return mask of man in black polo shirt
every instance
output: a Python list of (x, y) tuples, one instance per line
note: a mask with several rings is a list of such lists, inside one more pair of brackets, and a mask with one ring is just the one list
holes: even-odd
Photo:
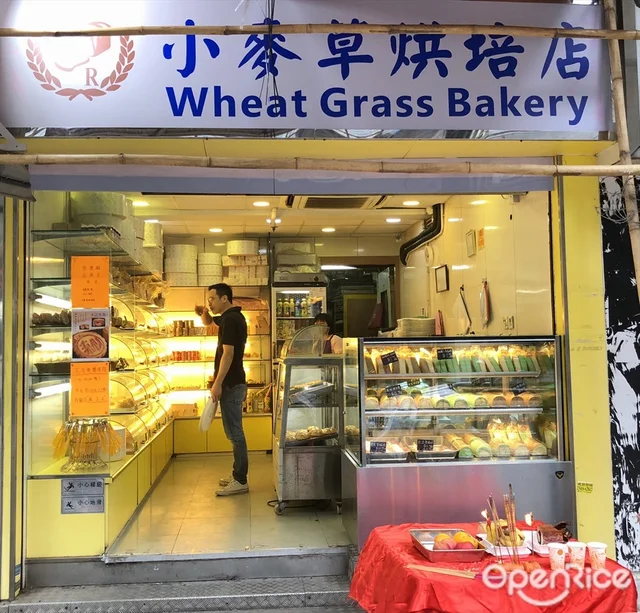
[[(197, 305), (196, 313), (201, 316), (203, 324), (210, 325), (212, 322), (219, 326), (217, 347), (215, 358), (214, 382), (210, 391), (212, 399), (220, 403), (224, 431), (233, 448), (234, 462), (232, 474), (218, 483), (223, 487), (215, 492), (219, 496), (225, 496), (248, 493), (247, 475), (248, 471), (248, 451), (242, 421), (242, 408), (247, 392), (245, 372), (243, 366), (243, 358), (247, 336), (247, 324), (240, 307), (233, 306), (233, 297), (232, 290), (227, 284), (221, 283), (209, 286), (208, 309)], [(212, 317), (211, 313), (220, 314), (220, 317)]]

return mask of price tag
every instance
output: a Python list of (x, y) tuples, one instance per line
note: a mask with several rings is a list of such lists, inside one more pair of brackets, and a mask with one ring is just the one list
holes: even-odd
[(432, 451), (434, 450), (435, 443), (434, 439), (417, 439), (417, 448), (419, 452)]
[(373, 453), (386, 453), (386, 441), (372, 441), (370, 444), (370, 452)]
[(386, 387), (385, 390), (386, 394), (389, 398), (398, 396), (402, 395), (403, 391), (402, 385), (400, 384), (396, 384), (398, 385), (391, 385)]
[(413, 379), (406, 381), (407, 388), (408, 387), (414, 387), (418, 386), (422, 383), (421, 379)]
[(442, 360), (453, 359), (453, 349), (449, 348), (444, 348), (446, 349), (437, 349), (437, 358), (438, 360)]
[(109, 362), (73, 362), (71, 366), (71, 392), (70, 417), (96, 417), (109, 415), (110, 408), (109, 385)]
[(511, 385), (511, 389), (514, 395), (519, 395), (523, 393), (527, 390), (525, 382), (522, 380), (518, 380), (520, 381), (514, 381)]
[(383, 365), (390, 365), (390, 364), (398, 362), (398, 358), (395, 352), (395, 351), (389, 353), (381, 355), (381, 360)]

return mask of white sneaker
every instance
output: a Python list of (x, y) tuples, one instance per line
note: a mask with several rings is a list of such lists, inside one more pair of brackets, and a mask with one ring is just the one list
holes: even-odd
[(221, 489), (216, 491), (216, 496), (228, 496), (240, 494), (245, 494), (249, 492), (248, 484), (241, 484), (234, 479), (232, 479), (225, 487)]
[(219, 480), (219, 485), (222, 487), (226, 487), (232, 480), (233, 482), (233, 476), (232, 474), (227, 477)]

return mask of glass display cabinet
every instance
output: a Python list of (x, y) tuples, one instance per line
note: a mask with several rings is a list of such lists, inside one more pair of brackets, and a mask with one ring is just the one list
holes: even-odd
[(340, 435), (342, 431), (344, 404), (343, 377), (343, 356), (322, 355), (323, 341), (326, 330), (325, 326), (310, 326), (298, 331), (283, 347), (282, 356), (278, 361), (278, 381), (276, 391), (276, 413), (274, 422), (273, 451), (274, 480), (279, 502), (275, 509), (277, 515), (284, 512), (288, 501), (340, 499)]
[[(343, 498), (345, 502), (345, 524), (360, 546), (372, 528), (385, 523), (475, 521), (485, 507), (488, 495), (507, 491), (512, 483), (520, 506), (549, 522), (569, 520), (574, 516), (573, 467), (566, 452), (561, 373), (560, 341), (555, 337), (459, 338), (444, 339), (360, 339), (357, 343), (357, 367), (359, 371), (359, 411), (347, 405), (343, 462)], [(353, 373), (356, 364), (354, 340), (346, 340), (345, 372)]]

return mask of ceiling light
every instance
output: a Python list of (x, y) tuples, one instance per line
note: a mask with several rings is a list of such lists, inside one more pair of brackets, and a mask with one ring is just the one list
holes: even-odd
[(500, 228), (497, 226), (485, 226), (484, 229), (486, 231), (498, 230)]
[(260, 256), (261, 255), (266, 255), (267, 253), (267, 248), (259, 248), (258, 252)]
[(386, 221), (388, 223), (399, 223), (402, 221), (401, 218), (391, 217), (393, 218), (387, 218)]
[(323, 265), (322, 264), (321, 269), (327, 271), (348, 270), (355, 270), (356, 268), (357, 267), (335, 264), (337, 265)]
[(159, 223), (159, 220), (157, 219), (146, 219), (145, 222), (147, 223), (154, 224)]
[(254, 203), (253, 201), (253, 206), (258, 207), (266, 207), (270, 206), (270, 203), (267, 201), (255, 201)]
[(451, 223), (454, 223), (463, 221), (463, 218), (448, 218), (447, 221)]
[(327, 227), (322, 229), (322, 232), (329, 233), (335, 232), (335, 228), (329, 227)]
[(293, 291), (286, 291), (276, 292), (279, 294), (284, 294), (289, 295), (294, 294), (292, 295), (303, 294), (310, 294), (310, 291), (306, 290), (297, 290)]
[(475, 200), (471, 202), (471, 205), (481, 205), (486, 204), (487, 201), (485, 200)]
[(222, 247), (226, 245), (226, 243), (215, 243), (214, 246), (218, 247)]
[(467, 265), (452, 265), (452, 270), (456, 271), (469, 270), (471, 267)]
[(209, 232), (214, 233), (222, 233), (223, 231), (223, 229), (219, 228), (211, 228), (210, 227)]
[(59, 258), (41, 257), (35, 256), (31, 258), (31, 263), (62, 263), (65, 261), (64, 258)]
[(316, 248), (317, 247), (321, 247), (324, 246), (324, 243), (315, 243)]
[(420, 201), (416, 200), (407, 200), (402, 203), (404, 207), (405, 206), (418, 206), (420, 203)]
[(150, 203), (146, 201), (133, 201), (132, 206), (135, 207), (149, 207), (150, 205)]
[[(273, 220), (273, 223), (274, 221), (276, 225), (277, 224), (281, 223), (281, 219), (277, 218), (278, 219)], [(269, 224), (271, 224), (272, 223), (272, 220), (269, 218), (265, 221)]]

